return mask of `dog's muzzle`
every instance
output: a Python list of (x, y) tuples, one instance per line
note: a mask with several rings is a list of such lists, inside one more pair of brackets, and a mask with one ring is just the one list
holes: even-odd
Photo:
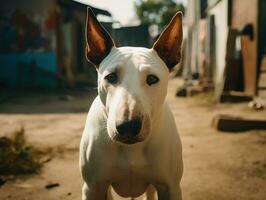
[(139, 142), (140, 142), (137, 136), (140, 132), (142, 126), (142, 122), (141, 119), (137, 118), (127, 121), (125, 121), (117, 122), (116, 125), (117, 134), (116, 139), (121, 142), (128, 144), (133, 144)]

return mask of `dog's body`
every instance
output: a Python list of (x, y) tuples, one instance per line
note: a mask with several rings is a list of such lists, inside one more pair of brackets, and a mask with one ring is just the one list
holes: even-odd
[[(154, 199), (154, 190), (148, 185), (152, 185), (156, 188), (159, 200), (181, 200), (180, 182), (183, 170), (181, 141), (177, 132), (173, 116), (165, 100), (169, 71), (169, 67), (164, 63), (173, 63), (179, 60), (165, 60), (160, 52), (160, 38), (153, 49), (130, 47), (115, 48), (109, 35), (105, 35), (105, 33), (89, 10), (88, 16), (87, 35), (88, 48), (94, 47), (96, 53), (88, 50), (88, 57), (97, 66), (98, 74), (98, 94), (89, 111), (80, 146), (80, 163), (82, 176), (84, 180), (83, 193), (83, 200), (103, 200), (107, 198), (107, 194), (110, 186), (120, 195), (124, 197), (136, 197), (148, 190), (147, 199)], [(180, 30), (176, 30), (175, 38), (178, 33), (180, 37)], [(180, 20), (181, 15), (177, 16), (175, 20)], [(172, 34), (173, 26), (168, 34)]]

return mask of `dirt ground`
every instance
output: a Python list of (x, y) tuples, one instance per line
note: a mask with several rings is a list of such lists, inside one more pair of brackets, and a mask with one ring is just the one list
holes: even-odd
[[(212, 118), (217, 114), (231, 114), (256, 118), (266, 118), (266, 111), (254, 111), (247, 108), (247, 103), (215, 105), (210, 95), (203, 95), (187, 98), (176, 98), (175, 94), (179, 81), (175, 79), (170, 81), (169, 90), (167, 99), (175, 115), (176, 123), (180, 133), (183, 145), (184, 167), (184, 175), (182, 180), (183, 200), (266, 200), (266, 131), (251, 131), (240, 133), (229, 133), (219, 132), (211, 127)], [(78, 167), (78, 153), (79, 143), (85, 121), (87, 111), (92, 100), (96, 93), (96, 89), (85, 91), (74, 91), (67, 93), (71, 96), (66, 96), (64, 92), (20, 93), (15, 95), (1, 94), (0, 111), (0, 135), (9, 135), (22, 126), (25, 128), (27, 139), (31, 144), (48, 152), (46, 156), (47, 160), (39, 173), (32, 175), (23, 175), (7, 181), (0, 189), (0, 200), (81, 200), (81, 180)], [(48, 189), (44, 187), (50, 183), (59, 183), (58, 187)]]

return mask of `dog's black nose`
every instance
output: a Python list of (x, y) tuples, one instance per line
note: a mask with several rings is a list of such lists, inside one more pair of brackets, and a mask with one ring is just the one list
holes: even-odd
[(127, 121), (123, 121), (116, 124), (116, 128), (118, 133), (121, 137), (128, 138), (132, 138), (138, 135), (141, 129), (142, 123), (140, 119), (138, 118)]

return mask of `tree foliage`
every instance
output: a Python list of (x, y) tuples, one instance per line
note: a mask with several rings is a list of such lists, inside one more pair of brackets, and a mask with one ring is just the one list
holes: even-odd
[(171, 19), (176, 12), (178, 11), (182, 11), (183, 15), (185, 10), (183, 4), (179, 3), (174, 2), (176, 1), (170, 0), (139, 0), (135, 3), (135, 7), (136, 13), (142, 24), (152, 25), (155, 24), (161, 27), (163, 27), (167, 24), (168, 24)]

